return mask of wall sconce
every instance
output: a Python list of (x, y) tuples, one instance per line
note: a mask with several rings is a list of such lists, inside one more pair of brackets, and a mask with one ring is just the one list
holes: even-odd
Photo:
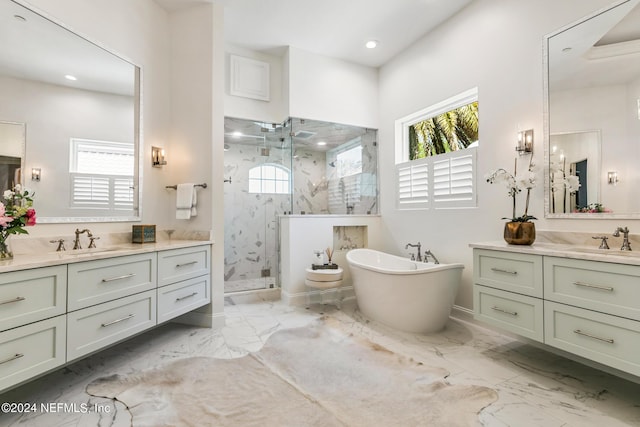
[(534, 152), (533, 151), (534, 132), (533, 129), (528, 129), (530, 130), (521, 131), (517, 133), (518, 139), (516, 149), (520, 155)]
[(32, 178), (31, 176), (32, 181), (40, 181), (41, 179), (41, 168), (32, 168)]
[(609, 172), (608, 173), (608, 184), (615, 185), (618, 183), (618, 175), (616, 171), (611, 171)]
[(167, 163), (165, 159), (165, 154), (164, 149), (158, 147), (152, 146), (152, 152), (151, 150), (152, 160), (152, 166), (155, 167), (161, 167), (167, 164)]

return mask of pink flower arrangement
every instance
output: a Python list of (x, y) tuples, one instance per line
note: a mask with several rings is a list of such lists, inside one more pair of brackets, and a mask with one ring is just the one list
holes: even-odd
[(0, 202), (0, 258), (11, 258), (13, 253), (8, 249), (7, 240), (8, 236), (12, 234), (28, 234), (24, 227), (28, 226), (32, 226), (36, 224), (36, 212), (33, 206), (33, 194), (19, 185), (16, 185), (14, 189), (5, 191), (3, 195), (4, 202)]

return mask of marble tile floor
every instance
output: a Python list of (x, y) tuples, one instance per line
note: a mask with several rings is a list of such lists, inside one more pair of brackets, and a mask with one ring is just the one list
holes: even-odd
[[(226, 327), (216, 330), (169, 323), (103, 351), (1, 395), (0, 402), (18, 402), (34, 404), (54, 404), (54, 411), (16, 414), (0, 413), (0, 426), (58, 427), (79, 426), (119, 427), (132, 425), (129, 415), (122, 404), (110, 400), (91, 397), (85, 393), (85, 386), (96, 378), (116, 373), (131, 374), (175, 359), (196, 356), (235, 358), (260, 349), (272, 333), (278, 330), (303, 326), (324, 315), (335, 325), (346, 331), (363, 336), (398, 353), (404, 354), (424, 363), (449, 369), (449, 383), (483, 385), (494, 388), (499, 393), (499, 400), (483, 410), (478, 417), (478, 425), (500, 427), (504, 426), (589, 427), (640, 426), (640, 385), (580, 364), (459, 319), (451, 319), (444, 331), (431, 335), (418, 335), (398, 332), (377, 323), (366, 320), (352, 305), (343, 305), (341, 311), (330, 305), (313, 305), (309, 309), (290, 307), (278, 302), (237, 303), (231, 295), (225, 298)], [(56, 407), (59, 402), (77, 406)]]

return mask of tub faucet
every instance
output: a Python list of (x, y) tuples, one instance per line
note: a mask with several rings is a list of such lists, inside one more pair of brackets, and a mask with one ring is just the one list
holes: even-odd
[(435, 256), (430, 250), (426, 250), (425, 253), (424, 258), (424, 262), (428, 262), (428, 257), (431, 257), (433, 260), (435, 264), (439, 264), (439, 261)]
[(619, 237), (621, 231), (623, 234), (623, 241), (621, 249), (623, 251), (631, 251), (632, 249), (631, 250), (628, 234), (629, 236), (629, 230), (627, 227), (621, 228), (623, 227), (619, 227), (614, 231), (613, 236), (615, 237)]
[(405, 249), (408, 249), (410, 247), (416, 247), (417, 249), (417, 255), (415, 258), (416, 261), (421, 262), (423, 259), (421, 253), (421, 244), (419, 241), (417, 244), (413, 244), (409, 243), (405, 246)]

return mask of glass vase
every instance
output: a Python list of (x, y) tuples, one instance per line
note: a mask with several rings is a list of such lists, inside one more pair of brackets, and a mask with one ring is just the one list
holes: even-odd
[(0, 260), (11, 259), (13, 258), (13, 254), (10, 243), (10, 238), (9, 240), (10, 235), (0, 235)]
[(506, 222), (504, 229), (504, 239), (508, 244), (517, 245), (530, 245), (534, 243), (536, 235), (535, 230), (535, 224), (532, 222)]

